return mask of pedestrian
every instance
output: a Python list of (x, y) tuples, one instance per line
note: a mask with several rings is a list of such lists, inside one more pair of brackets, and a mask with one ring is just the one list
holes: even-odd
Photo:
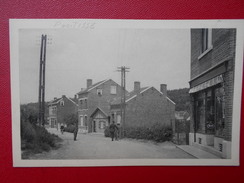
[(117, 138), (118, 127), (116, 125), (114, 121), (113, 121), (111, 125), (110, 124), (109, 129), (112, 141), (115, 139), (113, 138)]
[(74, 128), (74, 133), (73, 131), (74, 135), (74, 141), (78, 140), (75, 138), (77, 138), (78, 128), (78, 123), (79, 122), (75, 123)]
[(64, 131), (64, 127), (62, 123), (60, 128), (62, 135)]

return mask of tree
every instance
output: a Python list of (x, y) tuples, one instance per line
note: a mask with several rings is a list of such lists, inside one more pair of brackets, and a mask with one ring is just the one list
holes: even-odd
[(184, 89), (179, 89), (169, 90), (167, 91), (168, 95), (169, 98), (173, 100), (176, 104), (176, 109), (174, 110), (179, 111), (189, 111), (190, 101), (189, 88), (182, 88)]
[(69, 114), (64, 117), (64, 121), (67, 126), (74, 125), (78, 123), (78, 114), (76, 113), (71, 113), (73, 114)]

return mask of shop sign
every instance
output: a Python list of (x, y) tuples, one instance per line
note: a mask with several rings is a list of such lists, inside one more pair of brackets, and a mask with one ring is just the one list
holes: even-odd
[(221, 75), (218, 76), (213, 78), (205, 82), (190, 89), (189, 93), (194, 93), (205, 89), (218, 84), (222, 82), (223, 82), (223, 76)]

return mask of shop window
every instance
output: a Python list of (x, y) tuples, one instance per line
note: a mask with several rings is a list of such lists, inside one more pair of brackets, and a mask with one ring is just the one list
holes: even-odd
[(215, 91), (215, 113), (216, 129), (216, 135), (221, 136), (223, 136), (223, 131), (225, 127), (225, 119), (224, 102), (224, 91), (223, 87), (219, 87), (221, 88), (216, 88)]
[(207, 89), (206, 96), (206, 127), (205, 125), (206, 129), (206, 133), (209, 134), (213, 134), (215, 132), (215, 128), (214, 111), (214, 105), (213, 90), (209, 89), (208, 91)]
[(195, 100), (195, 115), (194, 113), (195, 119), (195, 128), (196, 132), (204, 133), (205, 131), (205, 94), (204, 92), (200, 92), (196, 95)]

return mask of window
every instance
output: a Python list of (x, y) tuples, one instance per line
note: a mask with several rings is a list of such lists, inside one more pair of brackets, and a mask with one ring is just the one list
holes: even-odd
[(208, 40), (209, 42), (208, 37), (209, 32), (208, 29), (202, 29), (202, 53), (208, 49)]
[(117, 87), (115, 86), (111, 86), (110, 91), (111, 94), (117, 94)]
[(195, 107), (194, 111), (195, 131), (200, 133), (213, 134), (216, 136), (223, 137), (225, 125), (225, 104), (224, 91), (224, 87), (220, 84), (219, 84), (215, 86), (207, 89), (203, 91), (199, 92), (195, 95)]
[(218, 88), (216, 88), (215, 91), (215, 107), (216, 111), (215, 115), (216, 127), (216, 135), (221, 136), (223, 136), (223, 132), (225, 127), (225, 114), (224, 107), (225, 109), (224, 104), (224, 88), (222, 87)]
[(197, 58), (199, 59), (201, 58), (206, 54), (212, 49), (212, 29), (202, 29), (201, 32), (202, 30), (201, 35), (201, 55)]
[(84, 126), (87, 126), (87, 116), (85, 114), (84, 122)]
[(119, 115), (117, 115), (117, 124), (120, 124), (121, 122), (121, 116)]
[(79, 124), (82, 128), (84, 126), (83, 115), (80, 115), (80, 124)]
[(87, 99), (85, 99), (84, 102), (84, 109), (87, 109)]
[(51, 106), (53, 107), (49, 107), (49, 114), (51, 115), (55, 115), (57, 110), (56, 106)]
[(88, 98), (82, 98), (81, 97), (80, 102), (81, 109), (87, 109), (88, 108), (87, 99)]
[(97, 95), (101, 96), (102, 94), (102, 89), (97, 89)]
[(100, 129), (104, 129), (106, 126), (106, 122), (104, 121), (99, 121), (99, 127)]
[(64, 101), (61, 101), (60, 104), (60, 106), (64, 106)]

